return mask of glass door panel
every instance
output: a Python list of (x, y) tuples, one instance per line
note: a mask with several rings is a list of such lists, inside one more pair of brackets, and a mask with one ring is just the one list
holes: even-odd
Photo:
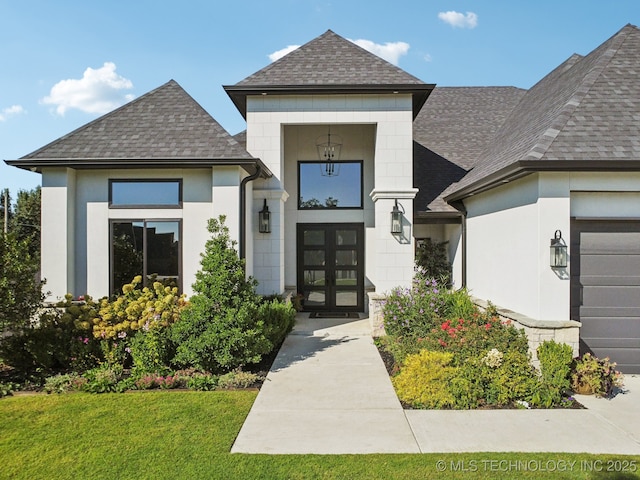
[(304, 295), (304, 305), (306, 310), (345, 311), (360, 311), (364, 309), (364, 226), (360, 224), (298, 224), (297, 256), (298, 260), (298, 290)]

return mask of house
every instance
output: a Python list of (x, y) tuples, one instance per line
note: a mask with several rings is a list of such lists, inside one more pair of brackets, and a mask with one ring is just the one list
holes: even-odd
[(424, 237), (447, 242), (455, 286), (467, 286), (478, 300), (491, 300), (503, 313), (525, 328), (534, 343), (552, 337), (603, 356), (610, 355), (626, 372), (640, 371), (640, 30), (629, 24), (587, 56), (574, 55), (527, 91), (512, 87), (434, 87), (329, 31), (225, 90), (247, 122), (247, 131), (232, 137), (173, 80), (122, 107), (9, 164), (42, 172), (42, 271), (54, 299), (67, 293), (106, 296), (135, 273), (174, 279), (188, 295), (199, 264), (199, 255), (207, 238), (206, 219), (223, 214), (262, 293), (302, 292), (307, 310), (331, 312), (368, 311), (375, 318), (381, 296), (395, 286), (411, 284), (415, 241)]

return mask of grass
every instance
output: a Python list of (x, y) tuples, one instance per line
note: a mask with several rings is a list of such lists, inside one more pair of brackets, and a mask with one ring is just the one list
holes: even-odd
[[(77, 394), (43, 396), (11, 397), (0, 400), (0, 478), (31, 479), (93, 479), (108, 478), (131, 479), (195, 478), (246, 479), (451, 479), (513, 478), (558, 479), (640, 478), (634, 474), (610, 476), (601, 470), (622, 465), (613, 461), (634, 462), (640, 467), (640, 457), (578, 455), (572, 454), (510, 454), (506, 453), (395, 455), (257, 455), (230, 454), (229, 450), (256, 396), (255, 391), (201, 392), (173, 392), (156, 391), (104, 395)], [(536, 471), (523, 471), (525, 464)], [(444, 464), (445, 472), (438, 470)]]

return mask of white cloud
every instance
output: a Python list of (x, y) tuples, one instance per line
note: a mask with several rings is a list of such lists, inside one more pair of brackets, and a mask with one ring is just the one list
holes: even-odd
[(7, 120), (10, 117), (21, 114), (26, 113), (26, 110), (20, 105), (14, 105), (5, 108), (0, 111), (0, 121), (3, 122)]
[[(355, 40), (347, 39), (350, 41), (370, 52), (388, 61), (393, 64), (397, 65), (399, 61), (399, 58), (407, 53), (410, 47), (409, 43), (401, 42), (388, 42), (384, 44), (377, 44), (369, 40), (361, 39)], [(300, 47), (300, 45), (291, 45), (270, 54), (268, 56), (272, 62), (277, 60), (289, 53)]]
[(354, 40), (348, 39), (357, 45), (374, 54), (395, 65), (397, 65), (401, 56), (406, 55), (410, 47), (409, 44), (401, 41), (395, 42), (387, 42), (384, 44), (377, 44), (369, 40), (362, 39)]
[(462, 13), (454, 11), (447, 11), (438, 13), (438, 18), (454, 27), (474, 29), (476, 27), (478, 22), (478, 15), (472, 12), (467, 12), (466, 15)]
[(55, 110), (57, 114), (62, 115), (69, 109), (77, 109), (87, 113), (106, 113), (133, 99), (135, 95), (122, 93), (122, 90), (127, 90), (133, 88), (132, 82), (116, 73), (116, 65), (111, 62), (105, 62), (101, 68), (95, 69), (89, 67), (85, 71), (81, 79), (70, 79), (62, 80), (52, 87), (49, 95), (41, 99), (42, 103), (56, 106)]
[(431, 62), (432, 60), (432, 56), (428, 53), (424, 55), (423, 58), (425, 62)]
[(282, 49), (272, 53), (268, 55), (269, 58), (272, 62), (277, 60), (281, 58), (291, 52), (300, 47), (300, 45), (290, 45)]

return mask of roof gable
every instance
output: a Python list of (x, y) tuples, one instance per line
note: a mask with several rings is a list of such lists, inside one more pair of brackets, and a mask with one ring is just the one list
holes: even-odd
[(412, 84), (419, 85), (425, 83), (394, 65), (327, 29), (326, 32), (255, 73), (237, 83), (236, 86), (350, 85), (401, 85)]
[(350, 94), (408, 93), (412, 95), (414, 119), (435, 85), (425, 83), (396, 66), (358, 46), (329, 30), (328, 31), (239, 82), (234, 85), (228, 85), (223, 87), (245, 119), (247, 96), (273, 94), (279, 95)]
[(241, 146), (175, 81), (171, 80), (158, 88), (99, 118), (89, 123), (16, 161), (18, 167), (23, 160), (81, 160), (85, 161), (113, 159), (170, 159), (178, 162), (182, 159), (252, 159), (251, 155)]
[(532, 87), (500, 128), (480, 157), (476, 167), (454, 187), (448, 199), (453, 200), (524, 173), (537, 170), (606, 169), (628, 168), (621, 161), (631, 162), (640, 159), (640, 146), (636, 144), (640, 131), (637, 119), (640, 114), (640, 79), (633, 68), (640, 64), (640, 32), (636, 26), (628, 25), (585, 57), (573, 56)]

